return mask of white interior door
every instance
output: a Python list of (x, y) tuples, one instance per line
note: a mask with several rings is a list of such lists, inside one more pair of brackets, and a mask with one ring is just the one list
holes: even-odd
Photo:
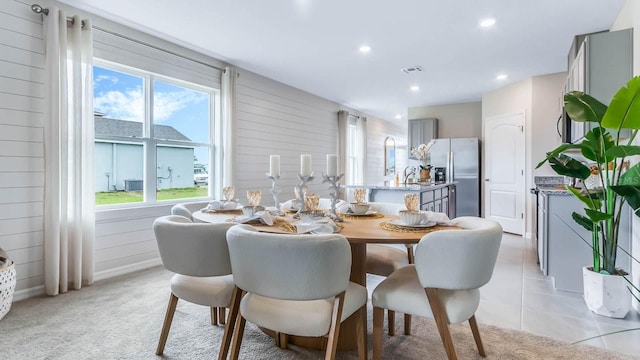
[(524, 176), (525, 154), (524, 113), (516, 113), (487, 118), (484, 125), (485, 143), (484, 149), (485, 167), (485, 217), (499, 222), (505, 232), (523, 235), (525, 228), (524, 212), (525, 208), (524, 200), (525, 188)]

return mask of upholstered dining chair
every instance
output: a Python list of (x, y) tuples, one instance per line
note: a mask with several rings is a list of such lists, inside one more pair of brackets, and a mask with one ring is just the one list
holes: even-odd
[(171, 208), (171, 215), (177, 215), (183, 216), (193, 221), (192, 213), (207, 207), (209, 201), (202, 201), (198, 202), (191, 202), (179, 203), (175, 205)]
[[(386, 277), (402, 267), (413, 263), (413, 244), (400, 245), (390, 244), (366, 244), (366, 259), (365, 268), (367, 273)], [(375, 202), (370, 202), (370, 209), (383, 214), (397, 215), (400, 210), (407, 210), (403, 203)], [(387, 310), (388, 326), (388, 332), (389, 336), (395, 336), (395, 312), (391, 310)], [(409, 335), (411, 331), (411, 316), (405, 313), (404, 320), (404, 334)]]
[[(277, 336), (284, 334), (311, 337), (327, 336), (325, 359), (334, 359), (336, 352), (341, 323), (353, 314), (358, 318), (356, 328), (359, 359), (366, 359), (367, 354), (366, 333), (366, 317), (367, 289), (362, 286), (349, 281), (351, 264), (351, 254), (349, 242), (340, 234), (316, 235), (298, 235), (263, 233), (248, 225), (236, 225), (228, 231), (227, 238), (234, 281), (236, 285), (219, 359), (225, 359), (233, 329), (233, 345), (230, 359), (238, 359), (246, 320), (261, 327), (275, 331)], [(237, 318), (234, 324), (232, 319), (236, 314)]]
[(224, 309), (229, 306), (234, 286), (233, 281), (226, 238), (227, 230), (234, 224), (226, 223), (211, 224), (207, 223), (194, 223), (185, 217), (177, 215), (169, 215), (158, 218), (154, 222), (153, 227), (162, 263), (166, 269), (175, 273), (170, 282), (171, 293), (156, 353), (162, 356), (178, 300), (182, 299), (189, 302), (210, 307), (211, 311), (211, 323), (216, 325), (220, 315), (220, 323), (224, 323)]
[(492, 276), (502, 236), (502, 228), (496, 221), (473, 217), (461, 217), (453, 220), (460, 229), (440, 230), (426, 234), (415, 247), (415, 265), (409, 265), (394, 272), (375, 288), (372, 295), (373, 313), (373, 360), (380, 360), (382, 353), (382, 338), (383, 308), (434, 319), (441, 337), (448, 359), (458, 359), (448, 325), (468, 321), (480, 355), (484, 358), (485, 354), (475, 316), (480, 300), (479, 288), (487, 283)]

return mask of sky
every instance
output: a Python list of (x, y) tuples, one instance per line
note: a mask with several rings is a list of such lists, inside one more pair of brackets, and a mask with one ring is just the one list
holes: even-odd
[[(157, 79), (154, 83), (154, 123), (171, 126), (193, 141), (206, 143), (209, 139), (209, 107), (210, 101), (209, 94), (179, 86)], [(99, 67), (94, 65), (94, 108), (96, 112), (104, 113), (106, 117), (123, 120), (143, 122), (145, 117), (144, 94), (143, 90), (144, 84), (143, 78)], [(195, 153), (198, 163), (207, 165), (207, 150), (203, 148), (196, 148)]]

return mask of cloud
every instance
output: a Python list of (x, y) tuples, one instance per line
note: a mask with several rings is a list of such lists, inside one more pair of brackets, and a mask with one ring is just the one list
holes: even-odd
[(94, 87), (99, 87), (101, 83), (107, 81), (112, 84), (117, 84), (119, 80), (116, 76), (103, 75), (99, 75), (94, 78)]
[[(140, 121), (144, 121), (144, 99), (141, 88), (135, 89), (128, 89), (124, 91), (115, 91), (101, 92), (94, 99), (94, 109), (99, 112), (105, 113), (107, 117), (124, 120)], [(191, 105), (204, 101), (208, 98), (208, 94), (187, 90), (182, 91), (162, 92), (156, 92), (154, 99), (154, 113), (155, 121), (158, 122), (169, 119), (173, 114)]]
[(129, 89), (124, 92), (120, 91), (115, 91), (101, 92), (94, 99), (94, 110), (106, 114), (107, 117), (116, 119), (137, 121), (142, 122), (144, 119), (144, 112), (145, 106), (142, 91), (139, 87), (138, 89)]
[(192, 104), (195, 104), (206, 100), (208, 96), (203, 93), (187, 90), (182, 91), (162, 92), (156, 92), (154, 99), (154, 112), (155, 120), (159, 122), (170, 118), (174, 113), (187, 107)]

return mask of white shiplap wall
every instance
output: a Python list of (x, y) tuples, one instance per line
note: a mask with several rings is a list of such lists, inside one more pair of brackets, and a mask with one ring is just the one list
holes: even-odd
[[(17, 263), (18, 281), (15, 301), (43, 291), (43, 195), (44, 175), (43, 132), (44, 86), (44, 42), (42, 38), (42, 21), (39, 15), (32, 13), (27, 4), (11, 0), (0, 0), (0, 244)], [(284, 200), (292, 197), (300, 162), (300, 153), (311, 153), (313, 157), (313, 169), (318, 175), (309, 188), (324, 197), (328, 196), (327, 185), (321, 183), (320, 173), (326, 170), (326, 154), (337, 152), (337, 111), (342, 108), (355, 114), (367, 116), (325, 99), (240, 69), (237, 87), (236, 160), (236, 184), (238, 196), (244, 199), (247, 189), (261, 189), (263, 193), (263, 204), (271, 205), (270, 182), (265, 175), (269, 165), (269, 154), (281, 154), (283, 176), (280, 184), (283, 189), (280, 199)], [(153, 220), (170, 212), (171, 203), (150, 207), (98, 211), (96, 215), (96, 281), (160, 264), (160, 260), (152, 229)], [(399, 146), (398, 157), (402, 160), (402, 144), (407, 131), (382, 120), (369, 117), (369, 183), (382, 183), (382, 168), (383, 140), (388, 135), (394, 135)]]
[(278, 154), (281, 158), (281, 179), (279, 183), (283, 191), (279, 198), (280, 202), (292, 198), (294, 194), (293, 189), (297, 182), (297, 175), (300, 169), (300, 154), (307, 153), (312, 154), (312, 166), (316, 179), (308, 185), (309, 191), (319, 193), (321, 197), (328, 197), (327, 184), (321, 184), (321, 172), (326, 172), (326, 154), (337, 152), (337, 120), (338, 104), (247, 71), (240, 71), (237, 83), (236, 160), (235, 168), (237, 195), (240, 199), (246, 199), (246, 189), (260, 189), (263, 194), (263, 204), (269, 206), (274, 205), (270, 190), (270, 183), (265, 174), (269, 169), (269, 154)]
[(274, 204), (270, 191), (270, 182), (265, 175), (269, 168), (269, 154), (277, 154), (281, 156), (281, 179), (279, 183), (283, 191), (279, 198), (280, 202), (292, 198), (294, 194), (293, 189), (297, 182), (297, 174), (300, 168), (300, 154), (307, 153), (312, 154), (312, 161), (315, 178), (309, 185), (309, 191), (318, 193), (322, 197), (328, 197), (328, 184), (322, 184), (321, 173), (326, 173), (326, 154), (335, 154), (337, 150), (337, 113), (341, 108), (354, 114), (367, 117), (367, 141), (368, 157), (367, 184), (382, 184), (387, 178), (383, 177), (384, 159), (384, 139), (388, 136), (394, 136), (397, 146), (397, 163), (400, 170), (406, 163), (406, 126), (392, 124), (386, 121), (371, 117), (314, 95), (247, 71), (240, 71), (237, 86), (236, 159), (236, 180), (237, 196), (241, 199), (246, 198), (246, 189), (260, 189), (263, 194), (263, 204), (269, 206)]
[(26, 289), (36, 288), (43, 284), (43, 220), (44, 166), (43, 127), (44, 93), (44, 69), (45, 61), (41, 19), (24, 4), (13, 0), (0, 0), (0, 245), (16, 263), (17, 279), (16, 291), (26, 293)]

